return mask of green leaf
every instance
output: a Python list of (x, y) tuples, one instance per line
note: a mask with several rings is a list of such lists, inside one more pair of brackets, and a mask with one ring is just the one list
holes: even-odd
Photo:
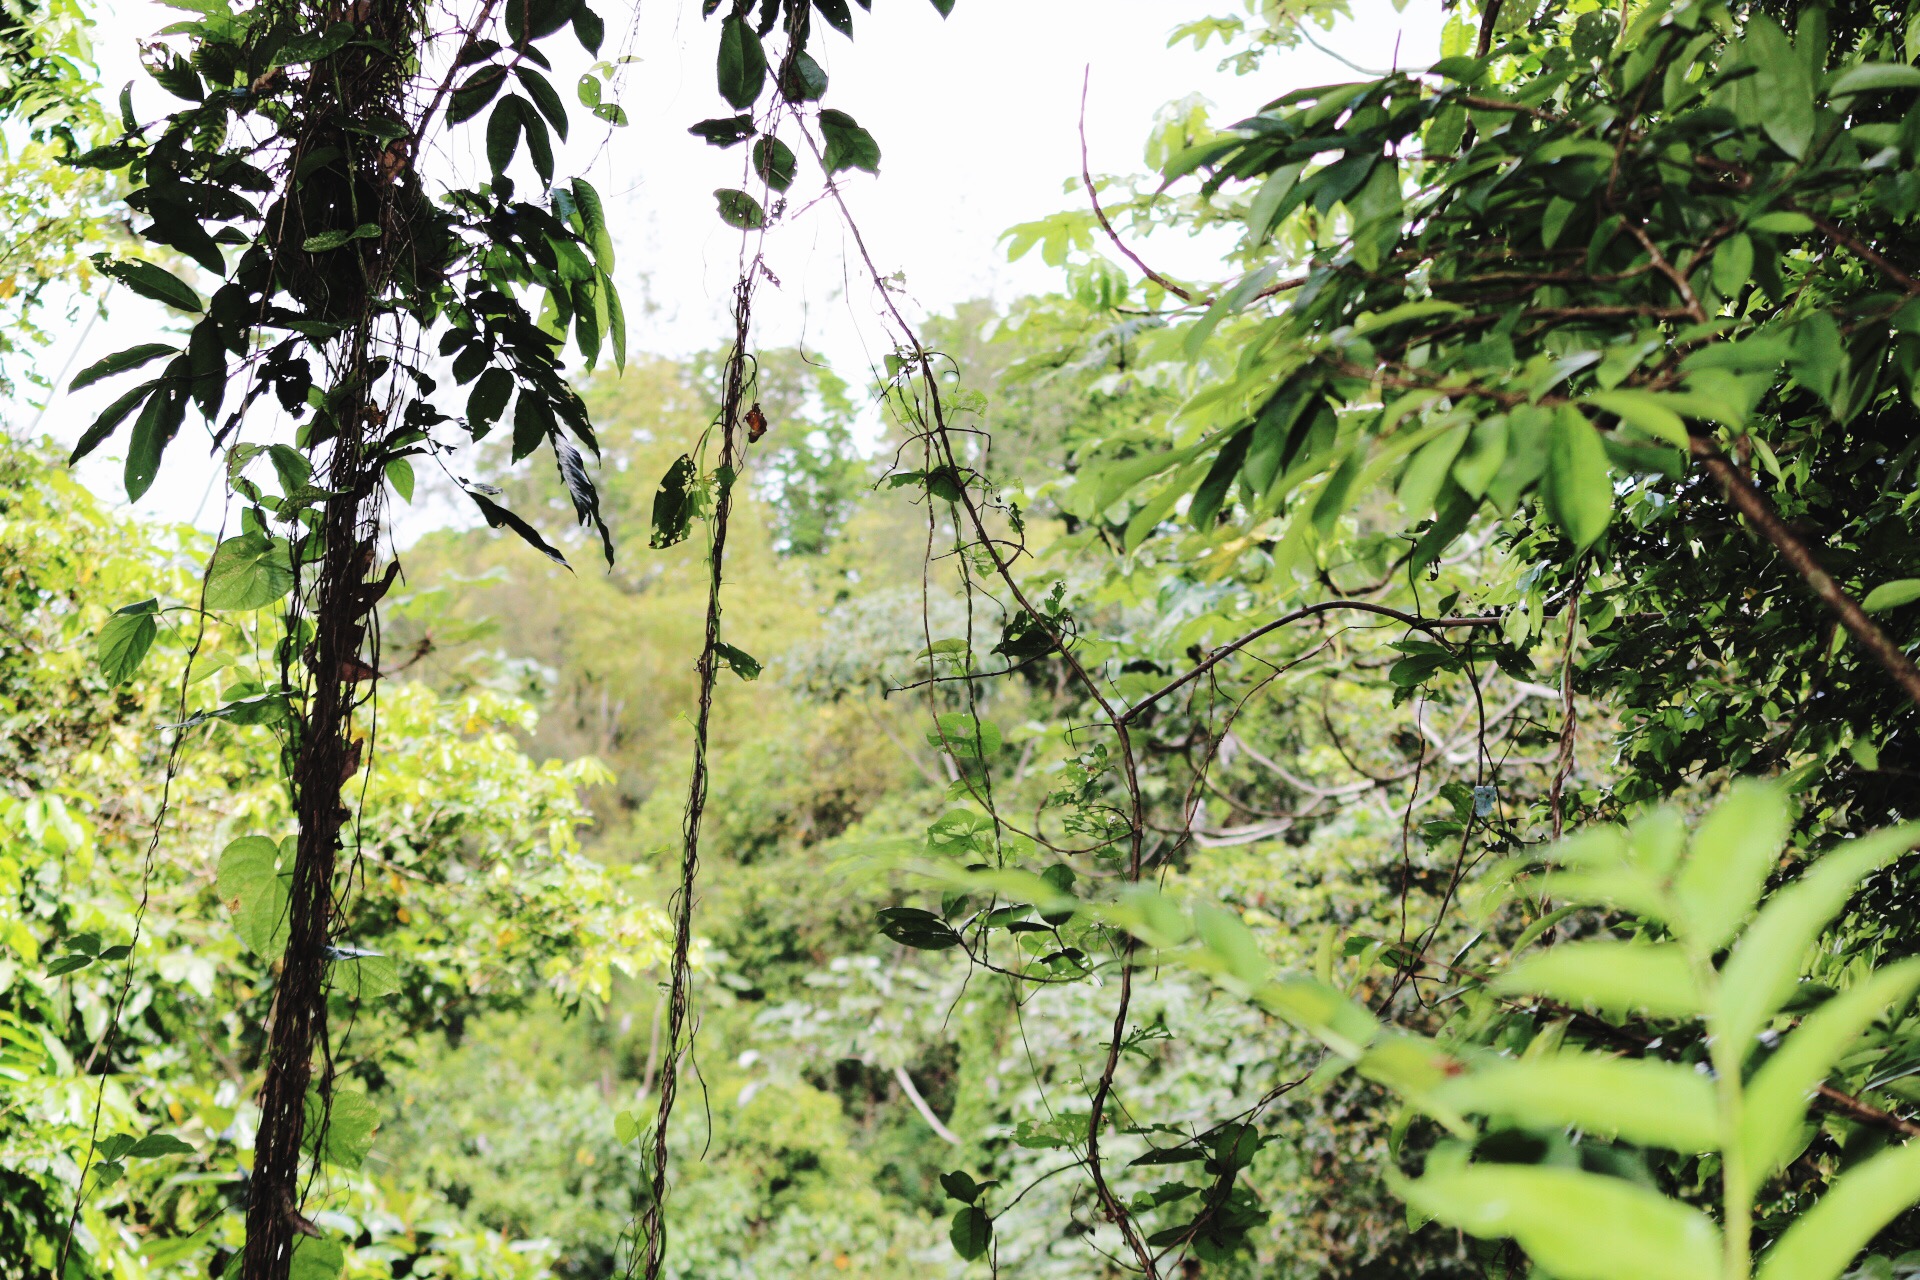
[(557, 92), (546, 78), (527, 64), (521, 63), (515, 67), (515, 73), (536, 108), (563, 142), (568, 136), (568, 118), (563, 104)]
[(737, 110), (747, 110), (757, 100), (765, 84), (767, 64), (761, 41), (744, 19), (731, 16), (722, 23), (717, 63), (717, 86), (722, 97)]
[(107, 260), (104, 255), (96, 255), (95, 262), (99, 270), (139, 295), (188, 313), (200, 313), (205, 306), (198, 294), (188, 285), (168, 270), (139, 259)]
[(295, 1239), (286, 1280), (335, 1280), (344, 1271), (345, 1257), (344, 1248), (338, 1240), (299, 1235)]
[(380, 227), (372, 223), (365, 223), (351, 229), (338, 229), (319, 233), (303, 240), (302, 249), (309, 253), (331, 252), (357, 240), (378, 240), (382, 234)]
[(327, 1162), (349, 1170), (359, 1170), (371, 1148), (380, 1117), (378, 1109), (365, 1093), (355, 1090), (337, 1089), (324, 1109), (317, 1091), (310, 1090), (306, 1098), (306, 1121), (302, 1145), (312, 1154), (324, 1135), (318, 1154)]
[(82, 370), (69, 384), (69, 392), (76, 391), (128, 370), (140, 367), (156, 359), (178, 354), (178, 348), (163, 343), (150, 343), (136, 346), (108, 356)]
[(1535, 1165), (1480, 1165), (1431, 1174), (1415, 1182), (1394, 1179), (1395, 1190), (1421, 1213), (1480, 1238), (1512, 1238), (1558, 1280), (1699, 1280), (1719, 1273), (1720, 1233), (1718, 1227), (1702, 1213), (1638, 1184), (1573, 1169)]
[(932, 912), (914, 908), (895, 907), (880, 910), (876, 915), (880, 931), (894, 941), (910, 948), (929, 950), (942, 950), (960, 946), (962, 939), (946, 922)]
[(933, 6), (943, 18), (950, 16), (954, 6), (955, 0), (931, 0)]
[(398, 993), (401, 989), (397, 967), (392, 957), (370, 952), (339, 956), (330, 967), (330, 977), (334, 990), (351, 1000), (368, 1000)]
[(1689, 449), (1689, 434), (1682, 418), (1655, 393), (1630, 390), (1616, 390), (1589, 394), (1582, 398), (1582, 402), (1612, 413), (1622, 421), (1680, 449)]
[(1831, 919), (1843, 908), (1865, 876), (1920, 843), (1920, 824), (1908, 823), (1842, 843), (1822, 854), (1798, 880), (1776, 892), (1736, 945), (1721, 972), (1720, 991), (1712, 1017), (1714, 1032), (1747, 1054), (1756, 1035), (1791, 993), (1810, 948)]
[(160, 380), (151, 380), (125, 392), (105, 409), (81, 436), (69, 458), (70, 466), (87, 456), (111, 435), (118, 427), (160, 384)]
[(969, 1204), (957, 1210), (953, 1216), (949, 1235), (954, 1248), (961, 1258), (970, 1261), (980, 1258), (987, 1252), (992, 1238), (992, 1220), (984, 1210), (977, 1206)]
[(217, 868), (218, 891), (233, 912), (236, 932), (247, 949), (266, 962), (277, 959), (286, 941), (291, 867), (284, 874), (276, 868), (281, 846), (266, 837), (250, 836), (233, 840), (222, 853)]
[(1829, 96), (1835, 98), (1862, 93), (1920, 89), (1920, 69), (1910, 65), (1883, 63), (1861, 63), (1839, 73), (1828, 87)]
[(688, 536), (692, 514), (690, 491), (696, 470), (690, 456), (682, 454), (670, 467), (663, 477), (655, 495), (652, 511), (652, 530), (650, 545), (656, 549), (663, 549), (677, 544)]
[(1742, 780), (1708, 816), (1692, 838), (1690, 852), (1674, 882), (1674, 895), (1682, 910), (1684, 935), (1701, 954), (1711, 954), (1727, 944), (1758, 904), (1769, 873), (1779, 859), (1792, 824), (1786, 791), (1776, 784)]
[(1601, 537), (1612, 517), (1614, 498), (1606, 454), (1598, 432), (1578, 409), (1570, 405), (1562, 405), (1553, 417), (1549, 431), (1545, 497), (1550, 515), (1578, 548), (1585, 548)]
[(1251, 932), (1236, 913), (1210, 904), (1200, 904), (1194, 908), (1193, 918), (1196, 935), (1202, 946), (1220, 960), (1233, 977), (1246, 984), (1257, 985), (1265, 981), (1271, 972), (1272, 966)]
[(727, 225), (744, 230), (758, 230), (766, 225), (766, 217), (763, 207), (750, 195), (743, 191), (732, 189), (718, 189), (714, 193), (721, 218)]
[(476, 72), (451, 94), (446, 114), (448, 125), (459, 124), (477, 115), (490, 103), (507, 81), (507, 72), (504, 66), (489, 66)]
[(497, 176), (505, 173), (517, 149), (522, 127), (522, 100), (516, 95), (509, 95), (495, 106), (489, 118), (485, 138), (486, 152), (491, 172)]
[(828, 87), (828, 76), (817, 61), (803, 51), (796, 51), (782, 69), (779, 81), (780, 94), (787, 102), (796, 104), (821, 100)]
[(849, 169), (865, 169), (870, 173), (879, 173), (879, 146), (868, 130), (861, 129), (847, 113), (830, 108), (820, 114), (820, 132), (826, 136), (826, 166), (830, 175)]
[(482, 437), (499, 421), (514, 390), (515, 382), (512, 374), (505, 368), (490, 366), (479, 375), (467, 402), (467, 416), (469, 432), (476, 438)]
[(762, 672), (762, 664), (753, 656), (734, 646), (721, 642), (716, 642), (714, 648), (715, 654), (727, 667), (744, 681), (755, 681)]
[(206, 573), (204, 599), (205, 608), (222, 611), (247, 611), (265, 607), (285, 597), (293, 588), (295, 580), (291, 562), (289, 545), (285, 539), (271, 538), (256, 529), (223, 541), (216, 549)]
[(397, 495), (408, 504), (412, 504), (415, 487), (415, 475), (411, 462), (405, 458), (394, 458), (386, 464), (384, 470), (387, 481), (392, 485)]
[(615, 251), (602, 201), (596, 189), (586, 179), (576, 177), (571, 184), (573, 197), (585, 228), (585, 238), (597, 265), (603, 273), (611, 273), (615, 267)]
[(729, 148), (753, 136), (758, 131), (751, 116), (743, 113), (732, 117), (706, 120), (690, 127), (688, 132), (703, 139), (711, 146), (724, 149)]
[(1867, 612), (1877, 612), (1906, 605), (1920, 598), (1920, 578), (1910, 578), (1884, 583), (1870, 591), (1861, 604)]
[(1752, 278), (1754, 258), (1754, 247), (1750, 236), (1743, 232), (1736, 232), (1721, 243), (1715, 250), (1712, 261), (1711, 274), (1715, 290), (1723, 296), (1733, 299)]
[(829, 176), (847, 169), (856, 168), (877, 174), (881, 152), (876, 141), (846, 113), (829, 108), (820, 113), (820, 123), (825, 141), (824, 162)]
[(152, 1158), (176, 1154), (195, 1154), (196, 1148), (177, 1137), (169, 1134), (152, 1134), (140, 1139), (131, 1146), (125, 1154), (130, 1158)]
[(797, 164), (795, 153), (777, 137), (763, 136), (754, 143), (751, 155), (754, 172), (773, 190), (783, 192), (789, 189), (795, 176)]
[(186, 399), (183, 390), (184, 357), (177, 357), (168, 367), (161, 387), (148, 397), (130, 435), (124, 470), (124, 482), (129, 501), (138, 501), (150, 487), (157, 474), (164, 451), (177, 432), (184, 418)]
[(1841, 1176), (1811, 1209), (1798, 1219), (1762, 1258), (1756, 1280), (1836, 1280), (1880, 1231), (1920, 1199), (1920, 1143), (1913, 1143), (1878, 1154)]
[(1701, 1012), (1701, 1000), (1694, 974), (1683, 950), (1674, 944), (1646, 944), (1606, 940), (1566, 943), (1517, 964), (1493, 984), (1497, 993), (1544, 995), (1573, 1006), (1591, 1005), (1610, 1010), (1640, 1010), (1657, 1015), (1684, 1018)]
[(1910, 959), (1882, 970), (1822, 1004), (1796, 1027), (1750, 1079), (1742, 1111), (1742, 1154), (1756, 1184), (1784, 1166), (1795, 1155), (1795, 1137), (1801, 1130), (1812, 1095), (1853, 1048), (1860, 1035), (1888, 1009), (1904, 1003), (1920, 985), (1920, 960)]
[(940, 1174), (939, 1181), (948, 1197), (966, 1204), (975, 1203), (982, 1189), (966, 1171), (954, 1171)]
[(1690, 1068), (1649, 1059), (1618, 1059), (1583, 1053), (1567, 1053), (1540, 1059), (1498, 1062), (1451, 1080), (1435, 1091), (1435, 1100), (1457, 1111), (1503, 1117), (1532, 1128), (1577, 1128), (1594, 1135), (1687, 1153), (1714, 1151), (1720, 1144), (1715, 1096), (1710, 1080)]
[(139, 668), (157, 635), (157, 599), (148, 600), (119, 609), (101, 628), (96, 641), (96, 660), (105, 679), (112, 685), (124, 684)]
[(83, 954), (71, 954), (59, 958), (50, 963), (44, 971), (46, 976), (55, 977), (87, 967), (94, 961), (94, 956)]

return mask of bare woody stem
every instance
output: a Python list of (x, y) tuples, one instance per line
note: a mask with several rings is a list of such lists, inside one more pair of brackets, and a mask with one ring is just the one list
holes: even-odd
[(1843, 590), (1821, 564), (1811, 548), (1785, 524), (1771, 502), (1738, 465), (1706, 437), (1691, 437), (1691, 452), (1720, 485), (1728, 500), (1776, 549), (1861, 646), (1884, 669), (1916, 705), (1920, 705), (1920, 668), (1867, 614), (1855, 600)]

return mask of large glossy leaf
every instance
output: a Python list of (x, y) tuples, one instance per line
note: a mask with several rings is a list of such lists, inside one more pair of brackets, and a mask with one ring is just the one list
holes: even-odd
[(1481, 1165), (1433, 1173), (1415, 1182), (1397, 1181), (1396, 1190), (1415, 1208), (1441, 1222), (1482, 1238), (1512, 1238), (1558, 1280), (1703, 1280), (1718, 1274), (1720, 1229), (1702, 1213), (1638, 1184), (1572, 1169), (1541, 1166)]
[(1880, 971), (1828, 1001), (1803, 1020), (1751, 1078), (1746, 1092), (1742, 1128), (1744, 1161), (1756, 1179), (1769, 1175), (1790, 1159), (1812, 1095), (1870, 1024), (1889, 1008), (1909, 998), (1920, 984), (1920, 960), (1909, 960)]
[(1663, 1016), (1686, 1017), (1701, 1012), (1701, 998), (1694, 973), (1685, 953), (1677, 945), (1603, 941), (1566, 943), (1530, 957), (1503, 975), (1493, 986), (1501, 994), (1543, 995), (1573, 1006), (1593, 1005), (1603, 1009), (1640, 1011)]
[(1858, 1253), (1895, 1217), (1920, 1201), (1920, 1143), (1913, 1143), (1872, 1157), (1837, 1180), (1814, 1207), (1790, 1227), (1761, 1260), (1756, 1280), (1836, 1280), (1851, 1264)]
[(1713, 1023), (1715, 1032), (1748, 1053), (1754, 1037), (1791, 993), (1810, 948), (1823, 929), (1844, 906), (1865, 876), (1920, 842), (1920, 824), (1907, 824), (1844, 843), (1824, 853), (1797, 881), (1776, 893), (1738, 942), (1723, 969)]
[(1675, 883), (1675, 895), (1684, 912), (1685, 930), (1692, 945), (1709, 954), (1725, 945), (1758, 904), (1767, 876), (1780, 856), (1792, 819), (1785, 790), (1774, 783), (1742, 782), (1714, 809), (1697, 830)]
[(1611, 1058), (1589, 1053), (1565, 1053), (1538, 1059), (1497, 1062), (1452, 1079), (1435, 1091), (1436, 1099), (1460, 1111), (1500, 1117), (1534, 1128), (1576, 1128), (1596, 1136), (1621, 1138), (1636, 1144), (1690, 1153), (1714, 1150), (1719, 1144), (1715, 1095), (1709, 1079), (1688, 1067), (1659, 1061)]
[(295, 581), (288, 544), (284, 539), (272, 538), (256, 529), (219, 543), (207, 568), (204, 595), (205, 607), (212, 610), (241, 611), (263, 608), (285, 597), (293, 588)]

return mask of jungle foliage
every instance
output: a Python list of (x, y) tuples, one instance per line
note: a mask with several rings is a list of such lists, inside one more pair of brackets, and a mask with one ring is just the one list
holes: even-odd
[[(731, 335), (699, 361), (628, 358), (605, 207), (553, 162), (572, 119), (626, 129), (606, 20), (578, 0), (511, 0), (500, 12), (196, 2), (146, 57), (173, 110), (50, 124), (44, 95), (86, 73), (54, 10), (20, 15), (7, 107), (65, 172), (96, 176), (79, 229), (124, 198), (146, 247), (101, 254), (100, 275), (175, 310), (180, 328), (81, 371), (76, 386), (142, 372), (73, 451), (123, 448), (127, 494), (145, 492), (191, 411), (224, 456), (241, 526), (214, 540), (119, 521), (29, 441), (0, 457), (1, 715), (0, 885), (0, 1276), (269, 1278), (842, 1275), (1890, 1278), (1920, 1260), (1915, 923), (1920, 410), (1920, 16), (1898, 6), (1497, 0), (1452, 10), (1437, 62), (1285, 93), (1232, 123), (1190, 99), (1162, 112), (1139, 177), (1081, 175), (1084, 205), (1008, 232), (1063, 272), (1058, 293), (918, 317), (859, 235), (858, 190), (913, 130), (832, 107), (822, 42), (859, 40), (846, 0), (703, 0), (716, 114), (689, 127), (752, 176), (712, 197), (740, 246)], [(755, 339), (753, 298), (805, 218), (846, 229), (883, 355), (860, 383)], [(1175, 32), (1251, 78), (1345, 9), (1255, 1)], [(395, 554), (389, 505), (421, 489), (471, 500), (476, 520)], [(420, 170), (438, 128), (474, 130), (490, 179), (463, 189)], [(1178, 280), (1153, 266), (1168, 233), (1231, 244), (1211, 279)], [(600, 61), (563, 102), (543, 43), (565, 34)], [(78, 228), (33, 247), (35, 280), (69, 278)]]

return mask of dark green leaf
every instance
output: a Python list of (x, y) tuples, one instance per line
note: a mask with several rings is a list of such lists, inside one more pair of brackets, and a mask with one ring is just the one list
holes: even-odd
[(720, 216), (728, 225), (744, 230), (754, 230), (762, 228), (766, 221), (765, 210), (754, 198), (745, 192), (732, 189), (719, 189), (714, 192)]
[(673, 463), (660, 482), (653, 504), (651, 546), (660, 550), (686, 539), (690, 528), (692, 511), (689, 491), (696, 473), (690, 456), (683, 454)]
[(833, 109), (821, 111), (820, 122), (825, 140), (825, 166), (830, 175), (853, 167), (877, 174), (881, 151), (871, 135), (847, 114)]
[(803, 51), (796, 51), (782, 68), (779, 86), (782, 96), (790, 103), (814, 102), (823, 97), (828, 87), (828, 76), (817, 61)]
[(129, 442), (124, 471), (124, 482), (129, 501), (137, 501), (147, 491), (156, 475), (164, 452), (184, 419), (186, 403), (184, 357), (177, 357), (170, 364), (162, 386), (150, 396), (135, 423)]
[(764, 50), (759, 38), (743, 18), (727, 18), (722, 25), (717, 64), (717, 86), (722, 97), (737, 110), (746, 110), (757, 100), (764, 86), (767, 66)]
[(947, 923), (934, 913), (920, 909), (898, 907), (882, 909), (877, 916), (880, 931), (889, 938), (901, 944), (915, 949), (940, 950), (960, 946), (961, 938)]
[(491, 102), (506, 82), (507, 74), (505, 67), (489, 66), (473, 74), (450, 95), (446, 118), (449, 124), (458, 124), (475, 116)]
[(522, 127), (522, 108), (525, 101), (516, 95), (509, 95), (495, 106), (490, 116), (486, 131), (486, 152), (491, 171), (496, 176), (503, 174), (510, 165), (517, 149)]
[(85, 967), (93, 962), (93, 957), (85, 954), (70, 954), (55, 960), (48, 965), (45, 972), (48, 977), (58, 977)]
[(497, 366), (490, 366), (479, 375), (467, 402), (468, 431), (477, 439), (485, 435), (500, 418), (514, 390), (514, 378), (508, 370)]
[(199, 313), (205, 308), (198, 294), (188, 285), (170, 272), (156, 265), (137, 259), (110, 260), (101, 255), (95, 258), (96, 265), (102, 272), (140, 295), (186, 312)]
[(756, 141), (752, 149), (752, 161), (755, 173), (773, 190), (783, 192), (789, 189), (796, 173), (796, 158), (794, 152), (776, 137), (766, 136)]
[(76, 463), (97, 448), (160, 384), (159, 380), (152, 380), (131, 389), (113, 402), (104, 410), (82, 436), (69, 458), (69, 465)]
[(714, 648), (715, 654), (728, 668), (745, 681), (753, 681), (762, 673), (762, 665), (759, 660), (734, 646), (721, 642), (716, 642)]
[(992, 1239), (992, 1220), (984, 1210), (974, 1205), (968, 1205), (954, 1212), (950, 1229), (950, 1239), (959, 1256), (969, 1261), (977, 1259), (986, 1253)]
[(518, 397), (515, 406), (512, 460), (517, 461), (531, 455), (554, 431), (555, 419), (551, 405), (541, 393), (529, 390)]
[(601, 272), (610, 274), (615, 268), (615, 252), (602, 201), (596, 189), (583, 178), (576, 177), (571, 184), (573, 198), (585, 228), (585, 239)]
[(705, 120), (689, 128), (689, 132), (705, 140), (709, 145), (721, 148), (729, 148), (754, 135), (757, 131), (751, 116), (743, 113), (732, 117)]
[(602, 46), (605, 35), (605, 24), (603, 19), (585, 4), (581, 2), (574, 11), (572, 21), (575, 36), (583, 48), (590, 54), (597, 54)]
[(849, 38), (853, 35), (851, 13), (846, 0), (814, 0), (814, 5), (828, 24)]
[(548, 80), (531, 67), (523, 63), (515, 68), (515, 72), (536, 107), (562, 141), (568, 137), (568, 119), (559, 95)]
[(167, 344), (151, 343), (135, 346), (108, 356), (82, 370), (69, 384), (69, 391), (76, 391), (125, 371), (140, 367), (156, 359), (177, 353), (178, 349)]

